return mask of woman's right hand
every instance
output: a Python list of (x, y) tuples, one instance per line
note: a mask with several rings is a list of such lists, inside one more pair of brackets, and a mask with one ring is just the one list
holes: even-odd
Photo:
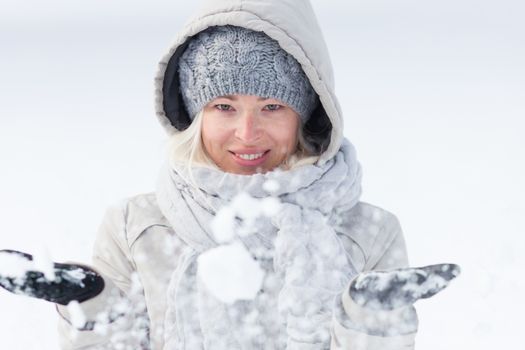
[(54, 272), (54, 278), (51, 278), (36, 268), (32, 255), (13, 250), (0, 250), (0, 286), (15, 294), (22, 295), (45, 300), (62, 305), (66, 305), (73, 301), (82, 302), (92, 298), (101, 293), (104, 288), (104, 279), (94, 270), (84, 265), (63, 263), (53, 263), (52, 268)]

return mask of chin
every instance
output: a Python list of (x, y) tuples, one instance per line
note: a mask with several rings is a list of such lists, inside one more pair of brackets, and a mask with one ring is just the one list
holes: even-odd
[(230, 166), (228, 167), (221, 167), (222, 170), (228, 173), (231, 173), (241, 175), (248, 175), (263, 174), (271, 170), (266, 167), (262, 166), (259, 166), (255, 168), (247, 167)]
[(262, 168), (258, 168), (256, 169), (241, 169), (231, 172), (241, 175), (248, 175), (263, 174), (267, 172), (268, 170)]

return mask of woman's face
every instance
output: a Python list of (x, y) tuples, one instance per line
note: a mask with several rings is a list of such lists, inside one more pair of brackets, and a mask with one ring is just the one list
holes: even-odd
[(299, 116), (293, 109), (276, 99), (266, 99), (251, 95), (233, 95), (219, 97), (213, 100), (204, 107), (202, 125), (202, 140), (206, 151), (212, 160), (225, 172), (248, 175), (267, 172), (277, 167), (288, 157), (295, 152), (297, 145), (297, 136), (299, 124)]

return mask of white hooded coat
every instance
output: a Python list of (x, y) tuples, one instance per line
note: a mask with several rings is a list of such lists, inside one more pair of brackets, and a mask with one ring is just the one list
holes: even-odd
[[(147, 349), (162, 350), (164, 346), (164, 324), (167, 305), (166, 289), (180, 255), (184, 253), (186, 246), (160, 211), (155, 193), (134, 196), (108, 211), (98, 232), (94, 248), (93, 265), (105, 278), (106, 287), (101, 295), (80, 304), (87, 320), (96, 321), (100, 314), (112, 308), (111, 323), (98, 322), (94, 329), (78, 329), (72, 324), (76, 315), (65, 307), (57, 306), (60, 315), (59, 328), (62, 349)], [(160, 63), (156, 84), (156, 100), (157, 116), (170, 135), (188, 126), (189, 120), (179, 95), (177, 75), (173, 72), (189, 38), (211, 26), (228, 24), (265, 32), (298, 61), (320, 99), (321, 105), (314, 113), (312, 120), (322, 121), (323, 129), (314, 139), (322, 153), (319, 164), (335, 156), (342, 143), (343, 118), (334, 90), (334, 77), (328, 51), (314, 13), (308, 0), (209, 0), (204, 2), (202, 8), (181, 30), (169, 52)], [(382, 313), (365, 310), (354, 303), (345, 291), (337, 301), (331, 328), (331, 349), (359, 350), (364, 349), (413, 349), (418, 320), (413, 307)], [(360, 202), (342, 218), (338, 234), (354, 267), (359, 271), (392, 269), (408, 266), (406, 250), (400, 226), (395, 216), (379, 208)], [(399, 331), (394, 321), (401, 314), (412, 314), (412, 325)]]

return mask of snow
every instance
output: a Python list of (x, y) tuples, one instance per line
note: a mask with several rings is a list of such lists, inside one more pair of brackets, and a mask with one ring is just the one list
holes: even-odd
[(272, 217), (277, 214), (281, 206), (280, 207), (280, 202), (277, 198), (271, 197), (266, 197), (261, 200), (261, 214), (264, 216), (268, 217)]
[(80, 268), (77, 268), (77, 269), (65, 271), (63, 275), (63, 278), (73, 283), (81, 284), (83, 282), (81, 282), (86, 276), (85, 272)]
[(85, 315), (80, 306), (79, 302), (75, 301), (72, 301), (67, 304), (67, 309), (69, 313), (69, 318), (71, 322), (75, 327), (80, 329), (80, 328), (84, 327), (87, 320)]
[(34, 270), (34, 262), (30, 261), (25, 258), (15, 254), (0, 252), (0, 275), (6, 277), (19, 278), (24, 276), (27, 271)]
[(249, 300), (254, 298), (261, 289), (264, 277), (264, 271), (240, 242), (236, 242), (230, 244), (222, 245), (216, 248), (211, 249), (200, 255), (198, 259), (198, 275), (200, 279), (211, 293), (222, 302), (230, 304), (238, 300)]
[(46, 279), (51, 281), (56, 279), (53, 262), (47, 249), (43, 249), (33, 253), (33, 259), (36, 270), (42, 272)]
[(277, 180), (268, 180), (264, 183), (263, 184), (263, 189), (270, 194), (276, 193), (279, 190), (280, 186)]
[(224, 207), (219, 210), (214, 218), (211, 223), (211, 228), (216, 242), (221, 243), (228, 242), (232, 240), (235, 236), (235, 210), (228, 206), (229, 207)]
[[(280, 207), (280, 201), (275, 197), (255, 198), (242, 191), (234, 197), (229, 205), (221, 207), (211, 222), (211, 227), (215, 240), (220, 245), (201, 254), (198, 259), (198, 275), (211, 294), (221, 301), (230, 304), (238, 300), (249, 300), (254, 298), (260, 290), (265, 276), (264, 271), (239, 239), (253, 234), (251, 227), (257, 218), (266, 216), (270, 217), (276, 214)], [(277, 188), (276, 184), (269, 184), (268, 193)]]
[[(235, 236), (248, 236), (254, 233), (251, 229), (256, 219), (260, 217), (271, 217), (279, 211), (281, 203), (276, 197), (255, 198), (244, 192), (241, 192), (235, 196), (230, 204), (219, 209), (212, 221), (210, 225), (216, 242), (221, 243), (229, 242), (237, 238)], [(238, 218), (242, 221), (236, 224), (236, 218)]]
[[(345, 118), (345, 134), (353, 141), (364, 170), (363, 200), (396, 213), (404, 230), (411, 265), (418, 266), (446, 261), (459, 263), (463, 274), (438, 296), (416, 303), (421, 325), (416, 340), (418, 350), (520, 348), (525, 282), (521, 277), (525, 262), (522, 217), (524, 212), (525, 142), (523, 137), (525, 108), (524, 92), (523, 3), (516, 0), (488, 1), (454, 1), (426, 2), (406, 1), (346, 2), (313, 0), (334, 65), (336, 90)], [(46, 248), (54, 261), (90, 262), (92, 242), (106, 207), (127, 196), (152, 190), (165, 152), (165, 136), (153, 113), (152, 82), (157, 62), (197, 3), (155, 2), (142, 3), (89, 1), (82, 4), (53, 0), (44, 3), (31, 0), (24, 6), (9, 0), (0, 11), (0, 39), (3, 45), (0, 61), (0, 160), (0, 215), (2, 219), (0, 246), (34, 253)], [(58, 349), (55, 308), (48, 303), (0, 291), (2, 349)], [(12, 264), (0, 261), (2, 272)]]

